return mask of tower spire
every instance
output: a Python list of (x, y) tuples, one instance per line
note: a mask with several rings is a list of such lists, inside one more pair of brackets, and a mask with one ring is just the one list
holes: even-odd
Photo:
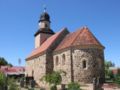
[(40, 18), (38, 24), (39, 25), (38, 30), (35, 34), (34, 37), (35, 35), (35, 48), (36, 48), (40, 47), (43, 43), (45, 41), (51, 36), (55, 33), (51, 30), (50, 25), (51, 21), (50, 23), (50, 17), (46, 10), (46, 5), (43, 5), (44, 9), (44, 13), (43, 11), (42, 14), (41, 13)]
[(43, 7), (44, 8), (44, 12), (46, 12), (47, 8), (45, 4)]

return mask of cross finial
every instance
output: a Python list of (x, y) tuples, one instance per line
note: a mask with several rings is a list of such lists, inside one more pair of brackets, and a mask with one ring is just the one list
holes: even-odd
[(88, 28), (86, 24), (84, 27), (86, 30)]
[(42, 6), (44, 7), (44, 12), (46, 12), (46, 8), (47, 10), (46, 5)]

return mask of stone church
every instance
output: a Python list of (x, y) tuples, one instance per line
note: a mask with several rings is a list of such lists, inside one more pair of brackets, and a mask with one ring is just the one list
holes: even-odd
[(59, 32), (56, 32), (56, 33), (51, 29), (50, 24), (51, 23), (49, 14), (46, 11), (41, 14), (39, 22), (39, 26), (38, 31), (34, 34), (35, 42), (35, 47), (34, 49), (26, 59), (26, 76), (29, 77), (33, 77), (36, 82), (37, 83), (41, 86), (46, 84), (44, 82), (40, 80), (45, 74), (50, 73), (53, 71), (57, 71), (61, 70), (65, 72), (67, 74), (63, 75), (62, 76), (62, 84), (67, 84), (74, 81), (74, 82), (83, 83), (90, 83), (92, 82), (94, 77), (100, 77), (103, 82), (104, 80), (104, 47), (96, 38), (87, 27), (83, 27), (73, 32), (68, 32), (70, 31), (66, 28), (62, 28)]

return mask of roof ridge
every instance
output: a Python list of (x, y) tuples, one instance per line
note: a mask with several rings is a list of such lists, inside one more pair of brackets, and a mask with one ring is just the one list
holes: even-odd
[[(79, 31), (75, 38), (71, 44), (72, 46), (74, 42), (79, 35), (82, 31), (84, 28), (81, 28), (81, 30), (77, 30)], [(78, 31), (76, 31), (76, 32), (77, 32)]]
[[(37, 56), (42, 53), (48, 50), (49, 50), (49, 49), (55, 41), (59, 38), (60, 38), (60, 36), (64, 33), (70, 32), (66, 29), (68, 28), (62, 28), (64, 29), (60, 29), (62, 30), (56, 33), (50, 37), (38, 48), (33, 51), (26, 59), (27, 60), (33, 57)], [(50, 41), (50, 42), (49, 43), (49, 41)]]
[(89, 35), (93, 38), (91, 39), (93, 39), (102, 46), (102, 45), (93, 33), (88, 29), (85, 30), (88, 30)]
[(80, 28), (73, 32), (68, 34), (67, 36), (66, 34), (66, 37), (64, 39), (55, 50), (56, 51), (64, 49), (69, 47), (78, 46), (79, 45), (80, 46), (84, 46), (85, 44), (85, 46), (89, 45), (90, 47), (96, 45), (96, 46), (100, 46), (101, 48), (105, 48), (104, 47), (95, 36), (89, 29), (90, 28), (85, 27), (81, 27), (83, 28)]
[[(61, 33), (62, 35), (65, 30), (68, 31), (66, 27), (64, 29), (63, 27), (59, 33), (58, 31), (58, 36), (56, 37), (54, 41), (56, 41), (61, 35)], [(49, 49), (54, 42), (52, 42), (51, 45), (48, 46), (47, 51)], [(56, 34), (57, 34), (57, 33), (56, 32)]]

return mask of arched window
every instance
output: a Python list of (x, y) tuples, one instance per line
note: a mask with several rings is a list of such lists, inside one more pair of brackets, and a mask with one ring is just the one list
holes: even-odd
[(82, 61), (82, 64), (83, 68), (86, 68), (86, 61), (84, 61), (86, 60)]
[(58, 55), (57, 57), (56, 55), (55, 64), (58, 65), (59, 61)]
[(65, 61), (66, 57), (65, 59), (65, 54), (63, 54), (62, 57), (62, 65), (65, 65)]

